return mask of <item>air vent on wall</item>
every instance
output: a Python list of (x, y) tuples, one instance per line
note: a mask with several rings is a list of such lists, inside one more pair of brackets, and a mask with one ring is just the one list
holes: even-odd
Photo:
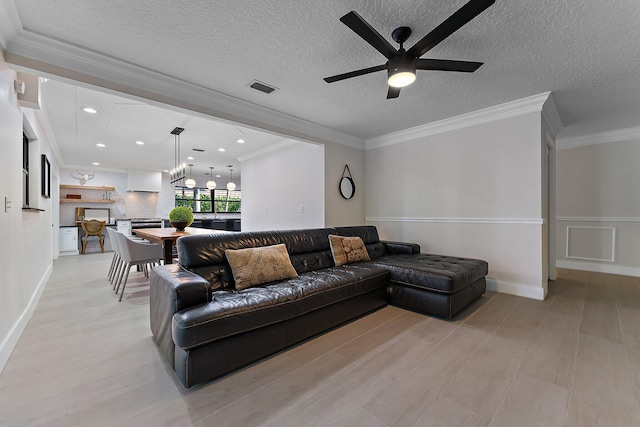
[(278, 88), (273, 87), (261, 82), (255, 80), (248, 86), (250, 87), (257, 90), (267, 94), (274, 92)]

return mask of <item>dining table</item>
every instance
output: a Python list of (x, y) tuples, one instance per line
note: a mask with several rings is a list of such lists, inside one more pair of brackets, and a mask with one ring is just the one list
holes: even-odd
[(187, 227), (182, 231), (178, 231), (172, 227), (170, 228), (146, 228), (134, 229), (131, 231), (137, 235), (137, 236), (158, 244), (162, 245), (163, 249), (163, 258), (165, 264), (171, 264), (173, 259), (173, 248), (175, 245), (178, 238), (185, 236), (211, 234), (223, 234), (232, 233), (229, 231), (191, 227)]

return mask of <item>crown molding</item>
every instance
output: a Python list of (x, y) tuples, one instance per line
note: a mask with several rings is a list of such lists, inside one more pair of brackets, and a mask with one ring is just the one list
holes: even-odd
[(564, 138), (557, 138), (556, 143), (557, 149), (566, 149), (592, 145), (596, 145), (613, 142), (622, 142), (640, 140), (640, 126), (636, 127), (621, 129), (617, 130), (572, 137)]
[(0, 0), (0, 44), (4, 50), (6, 49), (10, 41), (16, 37), (22, 30), (22, 24), (14, 0)]
[(544, 118), (551, 133), (553, 133), (554, 137), (558, 135), (563, 128), (563, 125), (559, 113), (558, 113), (554, 98), (552, 93), (549, 93), (547, 100), (543, 105), (542, 112)]
[(366, 139), (366, 149), (373, 149), (385, 146), (393, 145), (430, 136), (467, 127), (490, 122), (534, 112), (541, 112), (544, 104), (549, 98), (550, 92), (545, 92), (540, 94), (518, 100), (505, 103), (468, 113), (400, 131), (372, 138)]
[(364, 139), (343, 133), (309, 121), (241, 100), (183, 80), (56, 40), (26, 30), (21, 32), (8, 43), (5, 59), (13, 68), (47, 75), (95, 86), (122, 94), (127, 94), (147, 102), (171, 105), (188, 111), (218, 118), (223, 120), (305, 141), (320, 143), (336, 143), (362, 149), (365, 143)]
[(290, 139), (285, 139), (269, 146), (253, 151), (237, 158), (241, 162), (243, 162), (254, 158), (263, 156), (270, 153), (286, 148), (297, 143), (297, 141)]

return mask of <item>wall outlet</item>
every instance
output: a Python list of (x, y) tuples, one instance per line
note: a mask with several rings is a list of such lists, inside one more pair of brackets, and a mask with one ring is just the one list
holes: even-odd
[(304, 213), (304, 206), (302, 203), (299, 207), (299, 213)]

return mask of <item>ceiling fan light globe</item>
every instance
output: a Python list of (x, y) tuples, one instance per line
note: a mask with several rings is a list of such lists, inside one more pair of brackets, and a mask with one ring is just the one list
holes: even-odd
[(185, 181), (185, 186), (188, 188), (194, 188), (196, 186), (196, 182), (195, 179), (191, 178), (190, 178)]
[(216, 187), (217, 186), (215, 181), (211, 180), (210, 180), (206, 182), (206, 188), (210, 190), (214, 190)]
[(415, 81), (416, 77), (415, 72), (405, 71), (401, 71), (394, 74), (389, 75), (388, 80), (388, 85), (393, 87), (400, 88), (405, 87), (411, 84)]

